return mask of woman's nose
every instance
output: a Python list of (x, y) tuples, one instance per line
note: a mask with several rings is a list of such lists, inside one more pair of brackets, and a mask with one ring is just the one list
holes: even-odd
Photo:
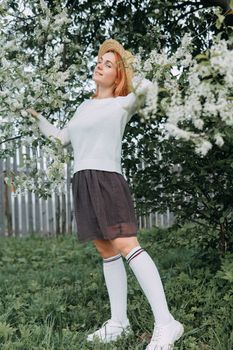
[(97, 65), (98, 68), (102, 69), (103, 67), (103, 63), (101, 62), (100, 61)]

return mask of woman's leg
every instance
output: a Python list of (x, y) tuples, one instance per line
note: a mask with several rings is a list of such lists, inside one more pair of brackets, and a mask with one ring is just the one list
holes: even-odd
[(155, 320), (156, 325), (151, 342), (147, 349), (162, 348), (165, 350), (179, 338), (183, 332), (183, 326), (173, 318), (169, 311), (160, 275), (155, 264), (149, 255), (140, 245), (136, 237), (125, 237), (123, 238), (117, 238), (111, 241), (114, 248), (121, 252), (121, 253), (126, 259), (134, 273), (151, 306)]
[(114, 248), (110, 241), (101, 239), (95, 239), (97, 240), (93, 240), (92, 242), (103, 259), (107, 259), (113, 256), (120, 254), (120, 252), (118, 249)]
[(127, 316), (127, 278), (123, 260), (119, 251), (112, 246), (111, 242), (103, 240), (94, 240), (93, 242), (96, 248), (101, 255), (103, 259), (103, 269), (105, 281), (107, 288), (110, 301), (111, 313), (111, 320), (104, 324), (102, 328), (93, 333), (88, 336), (88, 340), (92, 341), (96, 336), (104, 342), (114, 340), (123, 333), (125, 329), (129, 327), (129, 322)]
[(144, 249), (140, 247), (139, 243), (136, 237), (122, 238), (117, 238), (112, 241), (113, 247), (119, 251), (126, 259), (129, 265), (133, 271), (150, 304), (157, 324), (166, 324), (170, 322), (172, 318), (168, 308), (166, 299), (162, 283), (157, 268), (155, 264), (149, 255)]
[(111, 319), (117, 322), (125, 324), (128, 320), (127, 315), (127, 277), (122, 257), (119, 250), (113, 247), (110, 241), (104, 240), (94, 240), (93, 242), (96, 248), (101, 255), (103, 259), (103, 269), (105, 281), (107, 288), (110, 301), (111, 311)]

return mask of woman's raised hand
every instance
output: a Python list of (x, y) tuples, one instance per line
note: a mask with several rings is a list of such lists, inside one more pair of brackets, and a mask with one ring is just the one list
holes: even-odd
[(27, 111), (26, 112), (30, 113), (35, 119), (38, 119), (39, 113), (34, 110), (34, 109), (29, 108), (25, 110)]

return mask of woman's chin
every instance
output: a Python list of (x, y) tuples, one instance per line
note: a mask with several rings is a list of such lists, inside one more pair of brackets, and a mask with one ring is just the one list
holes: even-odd
[(95, 74), (92, 78), (93, 81), (97, 83), (99, 82), (99, 80), (97, 76)]

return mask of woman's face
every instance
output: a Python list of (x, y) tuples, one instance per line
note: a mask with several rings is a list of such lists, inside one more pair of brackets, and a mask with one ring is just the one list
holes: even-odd
[(113, 52), (107, 52), (101, 57), (100, 57), (94, 70), (94, 71), (92, 79), (97, 83), (95, 84), (101, 85), (106, 87), (110, 87), (115, 84), (116, 79), (117, 75), (116, 61), (115, 56)]

